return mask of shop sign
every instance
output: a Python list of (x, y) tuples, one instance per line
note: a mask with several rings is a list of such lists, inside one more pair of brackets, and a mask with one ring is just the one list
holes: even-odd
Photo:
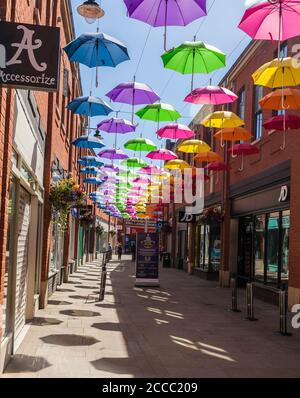
[(178, 222), (181, 223), (195, 223), (196, 221), (196, 215), (192, 214), (190, 214), (183, 212), (179, 212), (179, 217)]
[(279, 199), (279, 203), (283, 203), (289, 200), (289, 188), (286, 184), (285, 186), (282, 186), (281, 189)]
[(137, 245), (136, 243), (137, 251), (136, 276), (136, 286), (159, 286), (159, 263), (160, 259), (159, 252), (159, 233), (138, 233), (137, 238)]
[(51, 92), (58, 90), (59, 76), (60, 48), (60, 29), (53, 27), (15, 23), (0, 21), (0, 85), (31, 90), (39, 90)]

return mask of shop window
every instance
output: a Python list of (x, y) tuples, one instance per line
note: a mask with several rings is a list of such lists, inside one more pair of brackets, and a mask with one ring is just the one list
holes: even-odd
[(55, 274), (60, 271), (60, 267), (62, 266), (63, 250), (63, 234), (59, 229), (56, 220), (55, 216), (53, 216), (52, 225), (52, 236), (51, 243), (50, 258), (49, 277)]
[(282, 214), (282, 247), (281, 254), (282, 252), (281, 265), (281, 282), (285, 283), (284, 282), (288, 281), (289, 259), (289, 242), (290, 220), (290, 211), (288, 210), (289, 211), (284, 211)]
[(209, 225), (205, 225), (205, 237), (204, 260), (204, 269), (208, 271), (209, 270), (210, 260), (210, 227)]
[(201, 269), (207, 271), (218, 271), (220, 266), (221, 252), (220, 248), (221, 244), (220, 237), (220, 224), (213, 224), (209, 225), (205, 224), (206, 225), (199, 225), (197, 228), (196, 243), (197, 241), (196, 250), (196, 266)]
[(254, 256), (255, 266), (254, 270), (255, 280), (262, 282), (264, 282), (264, 270), (265, 248), (265, 237), (266, 219), (265, 215), (255, 216), (254, 247)]
[(267, 231), (267, 248), (266, 267), (267, 283), (273, 284), (277, 282), (278, 278), (279, 248), (279, 239), (280, 217), (280, 213), (272, 213), (268, 216)]
[(261, 86), (255, 86), (254, 89), (254, 136), (256, 140), (261, 138), (262, 134), (263, 124), (263, 114), (259, 102), (263, 97), (263, 87)]
[(210, 267), (212, 271), (219, 271), (221, 258), (221, 248), (220, 229), (220, 225), (218, 224), (216, 225), (212, 225), (210, 231)]

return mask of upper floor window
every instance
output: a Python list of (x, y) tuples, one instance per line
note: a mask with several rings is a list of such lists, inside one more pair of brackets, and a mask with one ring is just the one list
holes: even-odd
[(245, 118), (245, 88), (243, 87), (240, 91), (238, 95), (239, 98), (238, 103), (238, 115), (243, 121)]
[[(284, 58), (288, 57), (288, 45), (286, 41), (282, 43), (280, 47), (280, 54), (279, 52), (280, 58)], [(279, 57), (278, 56), (278, 50), (276, 50), (274, 54), (275, 58)]]
[(257, 139), (261, 138), (262, 134), (263, 122), (263, 115), (261, 107), (259, 103), (259, 102), (263, 97), (263, 87), (261, 86), (255, 86), (254, 89), (254, 138)]

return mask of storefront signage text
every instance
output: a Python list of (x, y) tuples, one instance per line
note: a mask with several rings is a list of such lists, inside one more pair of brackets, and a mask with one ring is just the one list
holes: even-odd
[(60, 39), (60, 32), (59, 28), (0, 21), (0, 85), (17, 88), (48, 91), (57, 91), (59, 79)]
[(281, 189), (279, 199), (279, 203), (281, 203), (285, 202), (289, 200), (289, 187), (287, 186), (282, 186)]

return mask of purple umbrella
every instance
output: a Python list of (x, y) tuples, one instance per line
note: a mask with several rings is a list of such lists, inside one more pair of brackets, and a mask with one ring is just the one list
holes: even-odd
[(132, 124), (134, 121), (134, 105), (147, 105), (152, 104), (160, 100), (160, 97), (147, 85), (142, 83), (138, 83), (134, 81), (135, 82), (129, 83), (123, 83), (114, 88), (114, 89), (105, 95), (112, 101), (125, 104), (132, 105)]
[(119, 168), (114, 166), (115, 165), (103, 165), (105, 166), (101, 167), (101, 170), (106, 171), (112, 173), (117, 173), (119, 172)]
[(206, 0), (155, 0), (157, 1), (149, 0), (124, 0), (127, 7), (129, 16), (135, 19), (140, 20), (152, 26), (157, 27), (165, 26), (165, 51), (167, 51), (166, 45), (167, 39), (167, 26), (185, 26), (199, 18), (207, 15), (206, 10)]
[(117, 148), (117, 135), (119, 134), (123, 134), (132, 133), (136, 131), (137, 125), (134, 124), (128, 121), (128, 120), (116, 118), (110, 118), (112, 119), (107, 119), (100, 122), (97, 127), (97, 130), (103, 131), (107, 133), (111, 133), (115, 134), (115, 148)]
[(128, 159), (128, 156), (121, 150), (113, 149), (109, 149), (103, 151), (98, 154), (98, 157), (113, 160), (121, 160)]

